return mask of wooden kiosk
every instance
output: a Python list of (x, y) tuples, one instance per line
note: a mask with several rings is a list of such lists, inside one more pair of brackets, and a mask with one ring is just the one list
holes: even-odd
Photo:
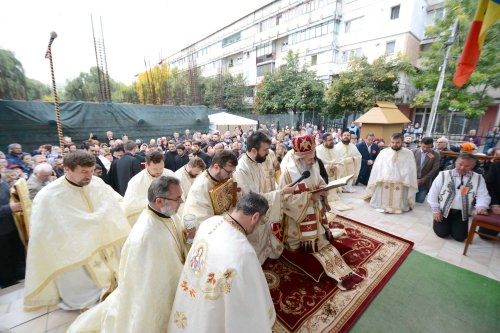
[(393, 133), (401, 133), (403, 128), (403, 124), (409, 123), (411, 122), (397, 107), (394, 103), (377, 101), (375, 106), (357, 119), (354, 121), (362, 124), (362, 137), (369, 133), (373, 133), (376, 138), (383, 138), (386, 145), (390, 143), (390, 138)]

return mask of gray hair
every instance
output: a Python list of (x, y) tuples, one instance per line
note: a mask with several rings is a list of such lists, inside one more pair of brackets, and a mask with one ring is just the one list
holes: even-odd
[(152, 181), (150, 186), (148, 190), (148, 200), (150, 204), (155, 202), (156, 198), (163, 197), (167, 195), (172, 184), (181, 185), (178, 179), (174, 177), (166, 176), (162, 176)]
[(460, 159), (466, 160), (470, 160), (474, 161), (475, 166), (476, 165), (478, 161), (477, 157), (474, 155), (470, 153), (466, 152), (462, 152), (457, 158), (457, 160)]
[(245, 215), (252, 215), (258, 212), (261, 215), (265, 215), (269, 208), (268, 202), (262, 195), (253, 192), (249, 192), (241, 198), (238, 202), (236, 206), (236, 211), (241, 211)]
[(446, 137), (443, 136), (437, 140), (441, 140), (448, 144), (449, 141), (448, 140)]
[(41, 172), (45, 172), (49, 173), (50, 171), (50, 174), (53, 170), (52, 166), (48, 163), (41, 163), (36, 166), (35, 167), (33, 171), (34, 174), (37, 175)]

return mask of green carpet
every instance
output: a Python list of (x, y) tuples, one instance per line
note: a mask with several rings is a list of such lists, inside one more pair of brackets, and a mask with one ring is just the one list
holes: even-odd
[(386, 333), (395, 332), (403, 332), (476, 333), (483, 332), (487, 333), (500, 332), (500, 282), (466, 270), (418, 252), (413, 250), (398, 270), (361, 316), (349, 332), (382, 332)]

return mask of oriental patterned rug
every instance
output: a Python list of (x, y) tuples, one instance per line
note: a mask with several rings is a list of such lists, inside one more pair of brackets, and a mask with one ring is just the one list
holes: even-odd
[(411, 251), (413, 243), (409, 241), (388, 233), (338, 215), (331, 215), (330, 219), (332, 228), (344, 228), (348, 235), (333, 242), (351, 268), (366, 278), (354, 289), (347, 291), (342, 291), (338, 289), (336, 281), (323, 274), (318, 283), (298, 269), (283, 257), (277, 260), (267, 260), (262, 267), (267, 279), (277, 316), (273, 331), (277, 333), (306, 332), (346, 332), (354, 323), (372, 300), (376, 296), (402, 263)]

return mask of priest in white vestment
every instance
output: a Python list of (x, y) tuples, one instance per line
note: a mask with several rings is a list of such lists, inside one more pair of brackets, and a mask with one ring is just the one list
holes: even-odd
[[(275, 185), (271, 187), (269, 184), (269, 173), (264, 169), (264, 164), (267, 159), (271, 142), (270, 138), (263, 131), (255, 131), (247, 139), (247, 151), (240, 159), (233, 177), (241, 191), (241, 195), (251, 192), (259, 193), (265, 197), (269, 204), (270, 208), (266, 215), (262, 220), (262, 224), (258, 225), (254, 231), (248, 238), (255, 250), (261, 264), (263, 264), (267, 258), (278, 258), (281, 252), (280, 248), (281, 244), (274, 236), (272, 232), (272, 225), (275, 223), (280, 223), (282, 218), (282, 207), (283, 195), (293, 193), (294, 187), (287, 187), (277, 190)], [(271, 181), (274, 183), (274, 173)]]
[[(282, 188), (293, 182), (298, 181), (306, 170), (310, 172), (310, 176), (298, 182), (298, 190), (292, 195), (286, 197), (284, 201), (284, 215), (281, 235), (285, 250), (283, 254), (288, 261), (294, 260), (293, 264), (310, 276), (307, 263), (316, 260), (323, 268), (325, 274), (337, 281), (340, 289), (344, 290), (353, 288), (364, 279), (354, 272), (346, 263), (338, 251), (330, 242), (332, 236), (324, 207), (323, 200), (328, 196), (327, 192), (310, 193), (326, 185), (320, 174), (318, 164), (315, 159), (315, 143), (311, 134), (299, 137), (293, 137), (292, 142), (293, 148), (288, 159), (282, 161), (281, 169), (282, 173), (279, 185)], [(294, 256), (293, 253), (300, 253)], [(288, 163), (283, 166), (283, 162)]]
[[(270, 149), (268, 149), (268, 153), (266, 159), (262, 164), (265, 174), (265, 184), (266, 192), (270, 192), (276, 190), (277, 186), (277, 182), (279, 181), (280, 169), (280, 164), (277, 159), (275, 153)], [(247, 149), (248, 152), (248, 146)]]
[(200, 175), (198, 176), (191, 187), (183, 209), (183, 215), (192, 214), (196, 216), (196, 228), (202, 222), (208, 218), (214, 216), (215, 212), (210, 198), (209, 191), (222, 184), (230, 178), (238, 165), (238, 160), (236, 156), (232, 151), (226, 150), (222, 150), (213, 156), (210, 167)]
[(205, 333), (264, 333), (271, 332), (276, 316), (266, 279), (254, 250), (246, 238), (264, 217), (268, 208), (268, 201), (258, 194), (252, 192), (242, 197), (231, 214), (212, 217), (201, 224), (187, 258), (178, 284), (167, 331), (171, 333), (180, 332)]
[[(328, 175), (329, 182), (333, 181), (340, 178), (342, 163), (337, 151), (334, 148), (334, 141), (332, 133), (324, 133), (322, 140), (322, 144), (316, 147), (316, 156), (321, 159), (324, 165)], [(341, 201), (339, 193), (341, 193), (341, 188), (336, 188), (328, 191), (328, 201), (331, 208), (341, 211), (352, 209), (352, 206), (347, 205)]]
[(146, 155), (146, 168), (131, 178), (128, 184), (124, 197), (124, 205), (127, 218), (131, 226), (133, 226), (144, 209), (148, 204), (148, 189), (154, 179), (156, 179), (161, 176), (174, 176), (174, 172), (168, 169), (164, 168), (164, 158), (162, 153), (158, 151), (155, 151)]
[(391, 213), (402, 213), (411, 210), (415, 205), (415, 196), (418, 190), (416, 164), (414, 154), (406, 148), (402, 147), (403, 141), (402, 133), (396, 133), (391, 136), (390, 148), (386, 148), (382, 150), (373, 165), (366, 191), (365, 199), (370, 199), (370, 205), (380, 212)]
[(176, 213), (182, 201), (182, 191), (177, 178), (160, 176), (153, 181), (148, 190), (148, 199), (149, 203), (140, 215), (124, 245), (120, 261), (118, 288), (108, 296), (104, 302), (82, 314), (76, 319), (68, 329), (68, 333), (85, 332), (128, 333), (137, 332), (160, 333), (167, 332), (168, 321), (178, 282), (187, 253), (184, 233), (182, 225), (178, 219)]
[(24, 306), (28, 310), (59, 304), (60, 308), (67, 310), (82, 309), (95, 305), (105, 291), (115, 285), (119, 261), (118, 248), (122, 245), (131, 229), (120, 205), (121, 196), (99, 178), (92, 176), (95, 168), (95, 156), (82, 150), (66, 154), (63, 161), (65, 176), (59, 178), (42, 189), (37, 195), (33, 203), (30, 228), (30, 236), (27, 259)]
[[(175, 171), (175, 175), (180, 181), (180, 185), (182, 189), (182, 197), (183, 201), (185, 201), (192, 185), (197, 177), (199, 176), (206, 167), (205, 161), (199, 157), (192, 157), (187, 164)], [(178, 214), (182, 216), (184, 204), (182, 204), (179, 209)]]
[(351, 142), (351, 136), (350, 132), (346, 131), (342, 133), (342, 139), (334, 148), (338, 156), (338, 161), (341, 165), (340, 170), (340, 178), (351, 175), (351, 174), (355, 176), (351, 179), (345, 187), (344, 191), (351, 193), (357, 191), (353, 188), (353, 184), (355, 184), (361, 168), (362, 157), (356, 146)]

